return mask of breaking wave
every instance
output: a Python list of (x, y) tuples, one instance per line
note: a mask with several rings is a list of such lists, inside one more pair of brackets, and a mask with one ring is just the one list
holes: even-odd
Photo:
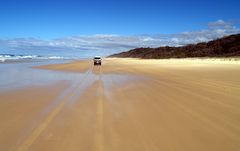
[(4, 61), (14, 60), (12, 61), (17, 60), (32, 59), (70, 59), (70, 58), (58, 56), (48, 56), (32, 55), (22, 55), (6, 54), (0, 54), (0, 62), (6, 62)]

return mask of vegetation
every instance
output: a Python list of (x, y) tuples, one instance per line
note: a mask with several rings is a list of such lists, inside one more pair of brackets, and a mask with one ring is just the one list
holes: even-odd
[(225, 37), (215, 40), (204, 43), (192, 44), (180, 47), (170, 47), (168, 46), (156, 48), (139, 48), (133, 49), (129, 51), (111, 55), (108, 57), (112, 57), (133, 58), (154, 59), (174, 58), (178, 58), (199, 57), (231, 57), (240, 56), (240, 34), (235, 34), (237, 35), (233, 35)]

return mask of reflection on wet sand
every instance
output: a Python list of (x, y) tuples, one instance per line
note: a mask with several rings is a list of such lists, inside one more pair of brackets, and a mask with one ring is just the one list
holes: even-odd
[[(85, 61), (82, 66), (81, 61), (66, 64), (45, 66), (40, 69), (32, 69), (42, 75), (32, 81), (44, 81), (46, 85), (27, 85), (15, 90), (1, 91), (0, 96), (0, 118), (1, 122), (0, 129), (0, 149), (5, 151), (12, 150), (24, 151), (31, 150), (37, 151), (48, 150), (62, 150), (113, 151), (169, 150), (187, 151), (200, 150), (237, 151), (240, 147), (240, 109), (239, 81), (240, 71), (239, 64), (224, 62), (220, 64), (209, 61), (197, 62), (187, 60), (183, 61), (162, 61), (119, 59), (106, 59), (101, 66), (95, 66)], [(51, 82), (51, 75), (55, 75), (55, 82)], [(43, 71), (45, 67), (49, 70)], [(50, 71), (51, 67), (55, 71)]]
[(102, 66), (93, 66), (93, 68), (92, 73), (97, 75), (101, 75), (102, 70)]

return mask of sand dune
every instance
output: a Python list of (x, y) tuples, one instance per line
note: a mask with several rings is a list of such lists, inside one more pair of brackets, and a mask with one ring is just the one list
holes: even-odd
[(92, 61), (77, 61), (67, 64), (43, 66), (38, 68), (68, 72), (78, 72), (83, 74), (82, 79), (73, 84), (60, 81), (55, 85), (45, 87), (30, 89), (25, 88), (0, 94), (0, 150), (6, 151), (10, 150), (25, 151), (29, 150), (40, 151), (44, 150), (48, 151), (77, 151), (81, 150), (86, 151), (161, 151), (238, 151), (240, 146), (240, 61), (223, 60), (199, 59), (145, 60), (131, 59), (105, 59), (102, 66), (92, 66)]

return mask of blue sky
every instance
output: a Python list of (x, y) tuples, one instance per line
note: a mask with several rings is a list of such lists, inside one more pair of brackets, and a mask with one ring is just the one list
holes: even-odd
[[(199, 1), (189, 0), (169, 0), (167, 1), (153, 0), (138, 1), (134, 0), (120, 0), (116, 1), (104, 0), (95, 1), (91, 0), (86, 1), (74, 0), (0, 0), (0, 47), (6, 51), (22, 49), (20, 51), (31, 52), (38, 52), (42, 50), (53, 50), (57, 52), (60, 50), (69, 49), (79, 51), (82, 53), (89, 51), (101, 51), (103, 48), (103, 54), (125, 50), (135, 47), (142, 46), (150, 46), (155, 47), (165, 45), (184, 45), (184, 44), (210, 40), (222, 36), (230, 34), (239, 33), (239, 28), (240, 10), (239, 12), (240, 1), (236, 0), (216, 0), (212, 1), (204, 0)], [(121, 43), (114, 43), (110, 41), (121, 41)], [(93, 46), (86, 46), (88, 42)], [(197, 40), (191, 41), (194, 36)], [(146, 42), (146, 39), (150, 40), (151, 42)], [(66, 44), (71, 43), (72, 47)], [(103, 45), (107, 43), (107, 46)]]

